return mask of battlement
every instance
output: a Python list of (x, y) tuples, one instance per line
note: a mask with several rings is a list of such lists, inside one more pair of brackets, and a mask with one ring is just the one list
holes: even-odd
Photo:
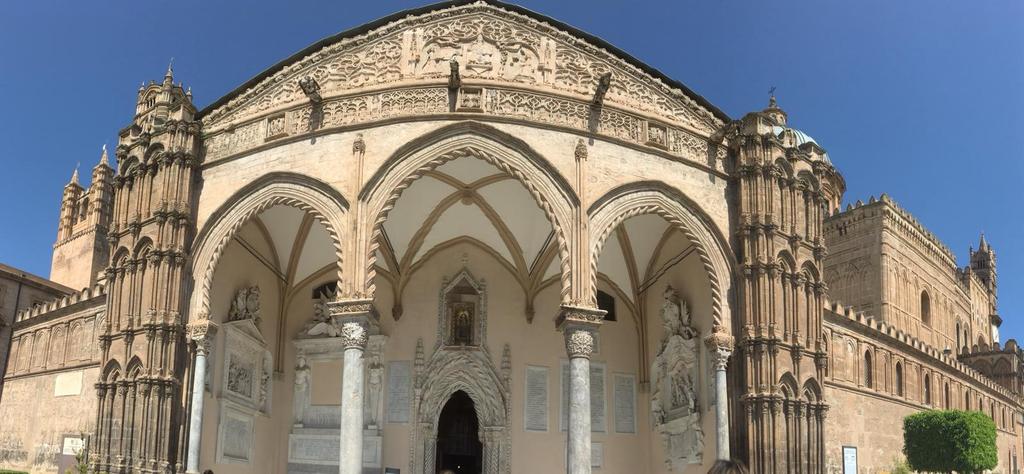
[(836, 218), (847, 218), (855, 222), (870, 216), (872, 211), (885, 210), (883, 216), (893, 228), (912, 240), (919, 243), (939, 260), (954, 270), (959, 271), (955, 255), (938, 237), (931, 232), (914, 216), (889, 197), (885, 192), (877, 199), (872, 195), (866, 203), (858, 199), (854, 204), (847, 204), (845, 211), (835, 213), (825, 219), (826, 233), (835, 228)]
[[(997, 384), (993, 381), (968, 365), (958, 360), (952, 352), (947, 353), (899, 329), (892, 325), (865, 313), (854, 310), (839, 303), (826, 301), (825, 306), (826, 312), (830, 311), (852, 323), (857, 324), (880, 336), (886, 337), (930, 357), (949, 370), (957, 372), (973, 383), (987, 388), (993, 392), (997, 393), (1018, 404), (1024, 403), (1023, 399), (1004, 387)], [(1007, 347), (1017, 348), (1017, 342), (1012, 340), (1007, 342)]]
[(104, 284), (97, 284), (92, 287), (79, 291), (74, 292), (66, 296), (18, 312), (15, 318), (15, 324), (20, 323), (64, 308), (102, 296), (106, 296), (106, 289)]

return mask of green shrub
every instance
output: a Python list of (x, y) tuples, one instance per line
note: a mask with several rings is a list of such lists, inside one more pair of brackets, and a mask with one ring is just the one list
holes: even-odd
[(942, 472), (978, 472), (994, 468), (997, 463), (996, 430), (994, 422), (983, 413), (974, 411), (940, 410), (931, 410), (910, 415), (904, 418), (904, 453), (911, 468), (917, 471)]
[(890, 474), (912, 474), (912, 471), (906, 460), (901, 459), (897, 458), (894, 462), (893, 468), (891, 469)]

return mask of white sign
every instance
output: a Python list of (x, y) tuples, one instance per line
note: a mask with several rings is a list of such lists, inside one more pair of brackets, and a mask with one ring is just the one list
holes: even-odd
[(63, 442), (62, 454), (64, 455), (75, 456), (83, 449), (84, 445), (84, 438), (66, 437)]
[(843, 446), (843, 474), (857, 474), (857, 447)]
[(409, 422), (411, 406), (412, 392), (411, 388), (412, 374), (411, 361), (392, 361), (388, 363), (387, 396), (387, 422), (392, 423), (405, 423)]
[(613, 378), (614, 412), (615, 433), (636, 433), (636, 417), (635, 413), (636, 409), (635, 396), (635, 376), (628, 374), (614, 374)]

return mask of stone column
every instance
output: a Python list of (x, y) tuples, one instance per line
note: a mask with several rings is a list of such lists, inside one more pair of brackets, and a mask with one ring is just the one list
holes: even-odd
[(566, 348), (570, 361), (568, 432), (568, 474), (591, 474), (591, 424), (590, 391), (590, 357), (593, 351), (594, 339), (606, 312), (597, 309), (563, 306), (556, 322), (558, 329), (562, 331), (565, 339)]
[(711, 334), (704, 339), (709, 351), (714, 371), (714, 376), (716, 423), (716, 440), (717, 454), (716, 459), (723, 460), (730, 460), (730, 452), (728, 407), (727, 382), (726, 371), (728, 360), (733, 350), (734, 338), (725, 332), (723, 328), (716, 323), (713, 328)]
[(364, 356), (371, 326), (375, 326), (376, 321), (372, 307), (372, 300), (360, 299), (356, 300), (339, 300), (328, 304), (334, 325), (339, 328), (339, 335), (344, 351), (340, 430), (339, 474), (360, 474), (362, 470), (364, 404), (363, 403), (364, 383)]
[(188, 439), (188, 449), (186, 461), (186, 473), (191, 474), (199, 474), (199, 462), (202, 432), (202, 424), (204, 407), (206, 370), (208, 365), (207, 358), (212, 349), (217, 326), (206, 318), (190, 324), (188, 328), (190, 339), (195, 342), (195, 355), (194, 374), (192, 382), (191, 405)]

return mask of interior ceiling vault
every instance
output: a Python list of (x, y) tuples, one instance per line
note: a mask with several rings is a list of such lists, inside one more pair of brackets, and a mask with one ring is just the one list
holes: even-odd
[[(403, 192), (383, 225), (382, 241), (377, 254), (377, 265), (381, 275), (390, 281), (397, 294), (401, 294), (414, 272), (436, 252), (457, 243), (474, 245), (490, 254), (509, 271), (524, 290), (529, 310), (533, 297), (542, 289), (558, 281), (559, 259), (552, 225), (532, 196), (520, 182), (484, 161), (469, 157), (463, 157), (440, 166), (414, 182)], [(252, 252), (291, 289), (332, 271), (335, 266), (334, 250), (325, 227), (310, 215), (291, 206), (275, 205), (261, 212), (236, 239)], [(681, 233), (675, 232), (664, 219), (655, 215), (643, 215), (629, 218), (611, 234), (603, 247), (598, 267), (599, 277), (614, 288), (619, 297), (633, 305), (647, 282), (658, 275), (657, 261), (661, 250), (672, 237), (683, 238)], [(244, 241), (242, 235), (262, 235), (265, 242), (258, 246)]]

